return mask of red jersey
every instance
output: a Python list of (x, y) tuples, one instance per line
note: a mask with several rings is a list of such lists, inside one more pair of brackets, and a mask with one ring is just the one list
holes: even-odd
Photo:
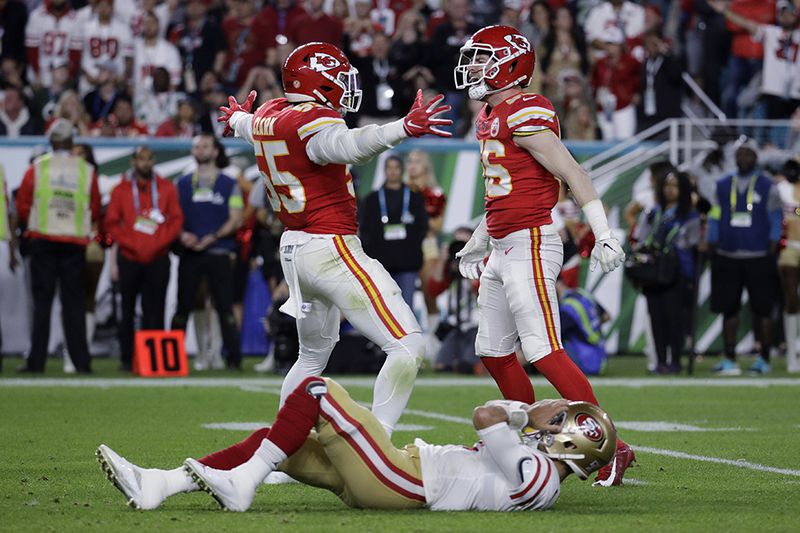
[(357, 230), (356, 197), (351, 177), (346, 165), (333, 163), (321, 166), (311, 161), (306, 152), (306, 145), (311, 138), (325, 128), (344, 123), (342, 116), (332, 109), (313, 102), (293, 104), (281, 97), (267, 102), (257, 109), (253, 117), (252, 128), (257, 163), (263, 177), (267, 197), (275, 213), (287, 229), (317, 234), (335, 234), (342, 235), (355, 234)]
[(483, 107), (476, 120), (477, 137), (481, 146), (481, 157), (486, 190), (485, 200), (487, 228), (490, 235), (495, 238), (501, 238), (515, 231), (546, 225), (552, 223), (551, 212), (558, 200), (559, 184), (556, 178), (548, 171), (526, 150), (515, 143), (512, 137), (530, 135), (550, 130), (560, 137), (560, 125), (551, 102), (542, 95), (518, 93), (490, 110), (488, 104)]

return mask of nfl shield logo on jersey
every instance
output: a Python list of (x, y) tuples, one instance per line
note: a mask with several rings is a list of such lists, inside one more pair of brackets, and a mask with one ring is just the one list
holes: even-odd
[(310, 68), (318, 72), (322, 72), (334, 69), (341, 65), (340, 61), (328, 54), (320, 52), (318, 52), (310, 57)]

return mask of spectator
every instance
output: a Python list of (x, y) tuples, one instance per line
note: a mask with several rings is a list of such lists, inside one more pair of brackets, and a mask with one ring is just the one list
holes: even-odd
[(115, 137), (122, 137), (133, 138), (148, 135), (147, 127), (135, 120), (133, 108), (131, 100), (126, 96), (120, 95), (116, 100), (111, 114), (99, 123), (96, 123), (92, 131), (92, 136)]
[(2, 106), (0, 110), (0, 136), (4, 136), (10, 138), (14, 138), (24, 135), (36, 135), (41, 133), (32, 117), (26, 104), (24, 95), (21, 88), (13, 87), (7, 87), (3, 93)]
[(75, 80), (79, 72), (82, 44), (82, 30), (75, 13), (70, 7), (68, 0), (49, 0), (31, 12), (25, 31), (25, 46), (30, 73), (29, 80), (34, 86), (49, 87), (52, 81), (51, 71), (59, 65), (68, 63), (70, 77)]
[(547, 35), (552, 33), (551, 23), (553, 16), (552, 10), (548, 2), (544, 0), (537, 0), (529, 7), (529, 20), (521, 24), (518, 29), (528, 38), (534, 50), (538, 50)]
[(25, 40), (25, 32), (28, 19), (28, 12), (24, 4), (17, 0), (0, 0), (0, 59), (13, 58), (18, 64), (22, 64), (26, 61)]
[(152, 13), (158, 21), (158, 25), (157, 36), (162, 39), (166, 38), (168, 26), (172, 17), (178, 6), (179, 0), (167, 0), (163, 2), (159, 0), (140, 0), (139, 2), (133, 3), (135, 10), (130, 18), (130, 28), (135, 39), (141, 37), (143, 32), (144, 20), (148, 13)]
[(155, 158), (151, 149), (145, 145), (140, 145), (134, 151), (132, 158), (132, 178), (121, 182), (113, 191), (105, 218), (105, 228), (119, 248), (117, 261), (118, 265), (118, 285), (122, 300), (122, 314), (118, 332), (121, 351), (121, 370), (131, 371), (134, 348), (134, 322), (137, 298), (141, 296), (141, 329), (162, 330), (165, 324), (164, 317), (165, 303), (170, 274), (169, 247), (182, 231), (183, 217), (176, 189), (172, 183), (154, 173)]
[(202, 100), (197, 108), (197, 123), (201, 131), (222, 137), (225, 128), (225, 124), (217, 121), (219, 114), (219, 107), (228, 104), (228, 93), (224, 86), (218, 81), (216, 76), (209, 72), (206, 75), (201, 85), (202, 93)]
[(656, 189), (657, 203), (653, 208), (642, 213), (634, 231), (634, 252), (641, 249), (660, 254), (674, 253), (677, 258), (677, 266), (672, 283), (661, 286), (647, 286), (642, 288), (646, 298), (657, 358), (656, 372), (662, 374), (669, 373), (678, 374), (681, 369), (680, 357), (683, 351), (690, 322), (696, 304), (693, 300), (697, 246), (700, 240), (700, 218), (692, 203), (692, 187), (687, 173), (670, 173), (657, 179)]
[[(429, 54), (427, 38), (425, 32), (425, 20), (417, 10), (410, 9), (400, 16), (398, 27), (391, 48), (389, 59), (390, 64), (394, 66), (400, 74), (402, 82), (398, 86), (394, 96), (397, 108), (406, 109), (411, 106), (418, 88), (428, 89), (434, 81), (433, 75), (425, 65), (429, 62)], [(422, 76), (426, 81), (424, 87), (420, 87), (417, 82), (417, 76)]]
[[(62, 318), (67, 347), (79, 373), (91, 373), (90, 357), (86, 340), (85, 305), (85, 249), (100, 217), (101, 204), (96, 170), (81, 158), (71, 154), (73, 130), (73, 123), (59, 118), (51, 127), (48, 134), (53, 151), (36, 159), (26, 172), (16, 198), (17, 213), (20, 221), (27, 226), (26, 235), (29, 239), (30, 268), (34, 307), (30, 355), (19, 371), (27, 373), (43, 373), (45, 365), (49, 340), (52, 301), (58, 285), (62, 307)], [(56, 172), (58, 177), (58, 195), (49, 180)]]
[(210, 2), (206, 0), (187, 0), (184, 21), (173, 28), (169, 33), (169, 39), (179, 50), (183, 64), (183, 90), (189, 94), (197, 92), (199, 82), (205, 73), (211, 71), (219, 74), (223, 71), (227, 50), (227, 44), (223, 33), (216, 21), (206, 15)]
[[(721, 107), (728, 117), (734, 118), (739, 117), (737, 101), (741, 93), (748, 85), (753, 77), (761, 74), (763, 63), (764, 52), (763, 45), (746, 29), (728, 21), (727, 28), (732, 34), (731, 45), (731, 54), (727, 64), (726, 82), (722, 94)], [(762, 24), (771, 24), (775, 22), (775, 0), (733, 0), (730, 4), (730, 10), (738, 15)]]
[(542, 93), (552, 100), (560, 100), (559, 85), (559, 73), (569, 70), (576, 71), (585, 77), (589, 71), (589, 64), (585, 41), (580, 28), (575, 25), (570, 10), (563, 7), (557, 9), (552, 28), (546, 35), (542, 43), (541, 68), (543, 80), (542, 85)]
[(267, 67), (257, 66), (250, 70), (244, 83), (240, 88), (236, 96), (237, 101), (245, 101), (249, 93), (253, 90), (257, 91), (257, 97), (254, 103), (254, 109), (261, 105), (269, 100), (283, 96), (283, 94), (277, 78), (273, 70)]
[(130, 79), (133, 67), (134, 42), (128, 25), (117, 19), (112, 17), (114, 10), (114, 0), (98, 0), (95, 7), (95, 17), (86, 22), (81, 31), (83, 39), (83, 47), (81, 65), (83, 76), (80, 83), (81, 91), (84, 95), (100, 85), (99, 79), (101, 64), (113, 72), (115, 76), (120, 76), (116, 82), (120, 82)]
[(68, 64), (65, 62), (61, 64), (57, 64), (51, 72), (52, 82), (48, 87), (40, 87), (32, 86), (32, 107), (34, 116), (48, 124), (53, 118), (54, 113), (59, 101), (65, 92), (73, 89), (73, 80), (70, 76)]
[(369, 55), (371, 48), (373, 34), (381, 29), (376, 29), (369, 15), (372, 4), (371, 0), (355, 0), (354, 14), (344, 22), (343, 31), (343, 49), (348, 57), (352, 59)]
[(227, 368), (241, 369), (241, 358), (235, 318), (232, 309), (233, 271), (232, 257), (237, 247), (232, 236), (241, 223), (243, 203), (236, 181), (218, 171), (215, 162), (219, 154), (211, 135), (201, 134), (192, 139), (192, 154), (197, 163), (197, 170), (180, 178), (177, 185), (184, 218), (183, 230), (179, 238), (183, 248), (180, 261), (179, 271), (177, 308), (172, 320), (172, 329), (185, 329), (200, 281), (206, 279), (220, 320), (224, 345), (227, 352)]
[(257, 34), (257, 28), (254, 23), (257, 10), (254, 0), (236, 0), (231, 3), (230, 15), (223, 20), (222, 27), (228, 43), (228, 55), (224, 72), (224, 83), (240, 88), (244, 84), (251, 69), (264, 62), (265, 58), (262, 37)]
[(778, 177), (777, 187), (782, 201), (786, 232), (785, 246), (781, 252), (778, 261), (784, 297), (784, 329), (786, 344), (787, 371), (791, 373), (800, 373), (800, 360), (798, 356), (797, 342), (800, 331), (800, 305), (798, 293), (798, 287), (800, 283), (800, 184), (800, 164), (795, 160), (788, 160), (783, 166)]
[(136, 92), (135, 106), (137, 117), (147, 128), (152, 136), (161, 124), (177, 114), (179, 102), (185, 98), (184, 94), (174, 90), (170, 83), (170, 75), (164, 67), (157, 67), (152, 74), (152, 87)]
[(397, 156), (391, 155), (386, 158), (384, 166), (385, 182), (381, 188), (371, 193), (363, 200), (362, 207), (359, 211), (359, 228), (364, 250), (367, 255), (379, 261), (399, 286), (404, 300), (411, 307), (420, 269), (423, 263), (422, 246), (428, 227), (428, 220), (422, 195), (411, 191), (409, 187), (403, 183), (403, 160)]
[(607, 0), (598, 5), (591, 10), (586, 20), (584, 27), (587, 41), (593, 48), (599, 58), (607, 53), (605, 40), (609, 29), (615, 28), (620, 31), (623, 41), (632, 51), (633, 55), (639, 59), (643, 57), (638, 38), (645, 31), (645, 9), (633, 1), (625, 0)]
[(26, 86), (24, 79), (24, 68), (22, 63), (14, 57), (9, 55), (5, 56), (0, 55), (0, 89), (3, 89), (7, 87), (15, 87), (22, 88)]
[(183, 68), (180, 55), (176, 47), (163, 38), (159, 36), (159, 20), (155, 13), (149, 12), (143, 16), (141, 37), (135, 41), (133, 91), (137, 96), (140, 92), (151, 90), (153, 86), (153, 76), (156, 69), (162, 66), (169, 74), (170, 86), (174, 89), (180, 85)]
[(664, 40), (660, 30), (648, 30), (644, 35), (644, 44), (646, 52), (646, 59), (641, 68), (641, 80), (642, 96), (637, 103), (638, 121), (638, 131), (642, 131), (668, 118), (674, 118), (682, 116), (681, 103), (682, 73), (685, 67), (682, 60), (674, 55), (668, 43)]
[[(82, 5), (84, 7), (76, 8), (76, 17), (81, 27), (97, 17), (98, 9), (101, 0), (90, 0), (86, 1), (76, 0), (71, 0), (72, 4), (78, 6)], [(141, 0), (137, 0), (137, 2), (113, 2), (113, 18), (119, 21), (129, 28), (131, 27), (131, 22), (135, 14), (136, 6)]]
[(312, 42), (327, 42), (338, 47), (342, 46), (343, 25), (341, 20), (327, 14), (323, 10), (324, 0), (306, 0), (305, 5), (305, 13), (294, 18), (287, 28), (286, 38), (297, 46)]
[(479, 27), (470, 22), (470, 0), (450, 0), (447, 5), (447, 20), (436, 27), (431, 38), (431, 69), (438, 84), (437, 89), (446, 95), (444, 103), (452, 106), (451, 114), (445, 118), (454, 119), (453, 131), (458, 131), (460, 126), (460, 118), (457, 114), (461, 112), (464, 99), (463, 94), (455, 88), (453, 69), (457, 65), (460, 54), (460, 49)]
[(357, 57), (352, 59), (352, 65), (358, 69), (363, 89), (363, 98), (360, 110), (359, 122), (361, 126), (371, 123), (381, 124), (392, 120), (401, 113), (395, 95), (399, 93), (402, 82), (397, 68), (389, 62), (390, 39), (384, 33), (376, 33), (373, 37), (371, 54), (364, 58)]
[(84, 96), (83, 101), (84, 107), (93, 123), (105, 119), (111, 112), (120, 94), (117, 88), (116, 75), (116, 65), (112, 62), (100, 63), (97, 68), (97, 73), (94, 79), (95, 84), (94, 89)]
[(200, 132), (200, 128), (197, 122), (197, 114), (194, 102), (188, 98), (184, 98), (178, 103), (178, 107), (176, 115), (160, 124), (155, 133), (155, 137), (162, 137), (181, 138), (188, 139), (193, 137)]
[(561, 119), (562, 135), (565, 139), (584, 141), (594, 141), (597, 137), (597, 119), (591, 97), (591, 92), (586, 79), (577, 71), (569, 69), (560, 73), (558, 77), (559, 97), (553, 102), (561, 108), (558, 114)]
[(62, 92), (54, 109), (52, 117), (47, 123), (45, 129), (48, 130), (54, 122), (60, 118), (66, 119), (72, 123), (76, 134), (80, 136), (85, 136), (89, 134), (91, 129), (90, 118), (83, 106), (83, 104), (78, 95), (74, 90), (69, 89)]
[(640, 65), (626, 50), (622, 32), (615, 27), (611, 27), (604, 38), (606, 54), (595, 65), (592, 75), (592, 83), (598, 108), (598, 121), (604, 140), (618, 140), (632, 137), (636, 130), (636, 109), (635, 102), (640, 89)]
[[(764, 45), (764, 63), (761, 90), (762, 96), (766, 103), (768, 119), (788, 119), (800, 105), (800, 55), (797, 50), (800, 46), (800, 32), (797, 28), (798, 17), (795, 5), (787, 0), (779, 0), (776, 4), (778, 25), (760, 24), (756, 21), (741, 16), (728, 9), (726, 1), (716, 0), (708, 0), (709, 4), (718, 12), (722, 14), (730, 21), (745, 29)], [(781, 143), (782, 139), (773, 138), (773, 142)]]
[(770, 372), (769, 358), (772, 341), (772, 322), (771, 315), (775, 301), (778, 280), (774, 255), (781, 237), (782, 225), (781, 200), (778, 190), (770, 178), (760, 172), (757, 167), (757, 153), (753, 147), (745, 144), (737, 148), (735, 155), (737, 171), (717, 181), (709, 218), (707, 239), (712, 255), (711, 310), (724, 316), (723, 328), (724, 358), (712, 370), (719, 375), (740, 375), (741, 370), (736, 362), (738, 315), (743, 288), (747, 288), (751, 310), (754, 316), (754, 329), (760, 329), (761, 356), (749, 370), (754, 374), (765, 374)]
[(274, 2), (265, 2), (263, 7), (257, 16), (255, 23), (258, 28), (258, 35), (264, 35), (264, 43), (268, 49), (275, 46), (278, 36), (283, 36), (285, 39), (291, 26), (296, 18), (304, 14), (304, 10), (296, 0), (274, 0)]

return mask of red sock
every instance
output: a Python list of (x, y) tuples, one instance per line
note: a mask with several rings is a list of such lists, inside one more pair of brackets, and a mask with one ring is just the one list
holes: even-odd
[(269, 434), (269, 440), (284, 452), (287, 457), (295, 453), (305, 442), (311, 430), (316, 424), (320, 409), (320, 398), (327, 390), (324, 380), (318, 377), (309, 377), (302, 381), (298, 386), (287, 398), (284, 404), (278, 412), (274, 423)]
[(283, 407), (279, 410), (275, 422), (271, 428), (261, 428), (239, 443), (199, 459), (200, 463), (216, 469), (229, 470), (244, 463), (251, 458), (264, 439), (268, 438), (288, 456), (297, 451), (302, 445), (316, 422), (319, 411), (319, 399), (308, 392), (308, 385), (324, 385), (324, 381), (316, 377), (305, 379), (288, 397)]
[(556, 389), (563, 398), (572, 401), (585, 401), (598, 406), (598, 403), (591, 385), (586, 377), (562, 348), (553, 352), (536, 362), (534, 366)]
[(530, 404), (535, 403), (535, 395), (530, 379), (522, 367), (517, 359), (516, 354), (512, 354), (502, 357), (481, 357), (481, 361), (495, 381), (505, 399), (510, 400), (518, 401)]
[(260, 445), (263, 439), (267, 438), (271, 428), (266, 427), (257, 430), (244, 440), (234, 445), (201, 458), (199, 462), (212, 468), (223, 470), (230, 470), (242, 464), (251, 458)]

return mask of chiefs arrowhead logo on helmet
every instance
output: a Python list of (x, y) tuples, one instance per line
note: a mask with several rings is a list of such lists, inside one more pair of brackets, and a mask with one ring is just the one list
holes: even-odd
[(509, 42), (513, 46), (519, 50), (524, 51), (530, 51), (531, 49), (530, 42), (523, 36), (519, 34), (511, 34), (505, 36), (505, 40)]
[(601, 426), (594, 418), (587, 414), (581, 413), (576, 417), (576, 421), (582, 433), (589, 439), (594, 442), (600, 442), (603, 438), (603, 431)]
[(322, 72), (334, 69), (340, 66), (341, 62), (329, 54), (318, 52), (309, 57), (309, 62), (310, 68), (318, 72)]

